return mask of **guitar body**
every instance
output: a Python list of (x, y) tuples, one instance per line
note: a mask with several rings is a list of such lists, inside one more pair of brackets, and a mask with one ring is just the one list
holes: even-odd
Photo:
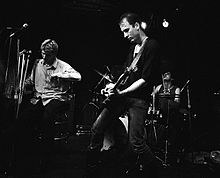
[(108, 104), (111, 100), (112, 98), (117, 96), (118, 95), (113, 95), (115, 94), (109, 96), (110, 91), (115, 91), (115, 93), (117, 93), (116, 91), (119, 87), (124, 85), (129, 77), (129, 76), (131, 72), (132, 71), (128, 68), (126, 68), (126, 69), (122, 75), (120, 76), (115, 84), (111, 83), (106, 85), (105, 89), (102, 90), (102, 95), (103, 93), (106, 97), (106, 98), (103, 102), (104, 105)]

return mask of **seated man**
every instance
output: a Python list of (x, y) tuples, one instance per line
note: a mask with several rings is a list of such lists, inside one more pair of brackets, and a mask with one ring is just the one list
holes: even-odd
[(68, 92), (70, 82), (75, 81), (81, 81), (81, 74), (74, 69), (67, 63), (57, 58), (58, 44), (54, 40), (48, 39), (42, 43), (40, 48), (41, 50), (42, 59), (37, 59), (34, 65), (30, 76), (25, 80), (25, 86), (33, 85), (34, 91), (34, 96), (29, 102), (25, 103), (23, 108), (19, 114), (15, 127), (15, 137), (16, 139), (15, 144), (18, 148), (17, 151), (19, 151), (20, 144), (24, 147), (30, 145), (29, 143), (33, 140), (33, 131), (37, 126), (43, 134), (43, 139), (45, 147), (43, 147), (43, 151), (45, 151), (45, 155), (49, 156), (52, 151), (53, 145), (53, 130), (54, 120), (55, 116), (65, 108), (69, 106), (67, 90)]

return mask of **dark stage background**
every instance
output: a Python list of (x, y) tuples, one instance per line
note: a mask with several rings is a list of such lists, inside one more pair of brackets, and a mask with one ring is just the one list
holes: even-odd
[[(0, 3), (0, 29), (1, 63), (5, 69), (7, 48), (6, 44), (7, 38), (12, 30), (5, 28), (10, 27), (16, 28), (21, 27), (25, 22), (30, 26), (20, 35), (21, 43), (21, 49), (25, 49), (32, 50), (31, 63), (40, 56), (39, 51), (40, 45), (45, 38), (54, 38), (59, 43), (59, 50), (58, 57), (72, 65), (77, 70), (82, 74), (82, 82), (75, 85), (76, 99), (76, 105), (75, 116), (78, 122), (80, 122), (83, 107), (91, 100), (93, 96), (89, 90), (93, 90), (101, 78), (94, 70), (95, 69), (103, 73), (107, 71), (105, 65), (111, 67), (121, 64), (126, 57), (129, 46), (129, 44), (124, 38), (118, 26), (118, 20), (120, 15), (127, 11), (131, 11), (139, 13), (148, 21), (152, 20), (152, 33), (160, 42), (164, 50), (164, 56), (161, 71), (166, 70), (170, 70), (174, 73), (174, 77), (179, 86), (183, 87), (187, 80), (189, 80), (190, 98), (193, 116), (192, 129), (195, 135), (195, 139), (204, 137), (208, 140), (212, 138), (216, 139), (219, 127), (217, 123), (220, 115), (220, 104), (218, 92), (220, 88), (218, 79), (219, 73), (217, 47), (217, 5), (212, 1), (202, 1), (196, 0), (192, 1), (174, 0), (168, 2), (160, 0), (137, 0), (133, 1), (113, 0), (59, 0), (55, 1), (49, 0), (35, 0), (29, 1), (25, 0), (17, 1), (8, 0)], [(182, 107), (187, 109), (187, 100), (186, 89), (184, 89), (182, 95)], [(162, 21), (165, 17), (170, 22), (170, 26), (167, 28), (162, 27)], [(1, 69), (2, 75), (4, 75), (4, 69)], [(216, 145), (220, 142), (213, 141)]]

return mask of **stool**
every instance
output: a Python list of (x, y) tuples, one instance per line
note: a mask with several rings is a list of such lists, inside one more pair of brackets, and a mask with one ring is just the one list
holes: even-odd
[(57, 114), (54, 120), (54, 139), (55, 141), (59, 140), (63, 140), (68, 138), (69, 136), (73, 134), (74, 130), (73, 118), (75, 105), (75, 94), (72, 94), (68, 96), (68, 100), (69, 104), (68, 107), (64, 108), (63, 111)]

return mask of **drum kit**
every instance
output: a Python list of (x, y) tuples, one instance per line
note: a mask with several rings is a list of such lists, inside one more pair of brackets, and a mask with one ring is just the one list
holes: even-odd
[[(189, 79), (180, 91), (180, 94), (172, 94), (168, 92), (158, 93), (155, 96), (155, 87), (153, 88), (152, 97), (152, 102), (149, 108), (148, 113), (149, 116), (146, 121), (146, 125), (147, 129), (149, 146), (151, 146), (156, 155), (161, 155), (157, 157), (162, 163), (165, 167), (170, 166), (170, 162), (173, 159), (180, 161), (176, 154), (172, 152), (177, 152), (183, 154), (186, 145), (182, 143), (173, 143), (173, 139), (169, 139), (174, 137), (180, 140), (183, 136), (185, 140), (186, 138), (183, 134), (188, 134), (187, 137), (189, 143), (192, 136), (191, 118), (197, 116), (191, 116), (191, 108), (189, 90), (188, 85), (190, 81)], [(180, 117), (178, 118), (173, 118), (172, 114), (171, 103), (174, 99), (178, 98), (180, 99), (182, 92), (185, 87), (187, 90), (187, 109), (179, 107), (176, 111), (178, 114), (174, 117)], [(163, 115), (159, 108), (157, 108), (155, 103), (156, 97), (159, 99), (166, 99), (167, 103), (166, 111), (166, 115)], [(180, 121), (177, 126), (179, 130), (176, 133), (171, 131), (176, 125), (172, 126), (173, 119), (177, 119)], [(174, 146), (177, 150), (173, 150), (170, 146)], [(175, 154), (174, 158), (170, 155)], [(175, 133), (176, 135), (171, 135)]]
[[(170, 101), (180, 97), (180, 95), (176, 94), (173, 95), (169, 93), (161, 93), (160, 92), (156, 97), (154, 92), (152, 94), (152, 102), (150, 108), (148, 112), (149, 117), (147, 119), (146, 124), (148, 136), (148, 141), (149, 145), (155, 153), (156, 154), (161, 154), (162, 153), (163, 158), (157, 157), (162, 163), (165, 166), (169, 166), (168, 159), (170, 141), (169, 139), (170, 135), (169, 129), (170, 131)], [(161, 109), (156, 109), (155, 102), (157, 96), (158, 99), (162, 98), (167, 100), (167, 113), (165, 117), (160, 110)], [(155, 87), (154, 90), (155, 92)]]

